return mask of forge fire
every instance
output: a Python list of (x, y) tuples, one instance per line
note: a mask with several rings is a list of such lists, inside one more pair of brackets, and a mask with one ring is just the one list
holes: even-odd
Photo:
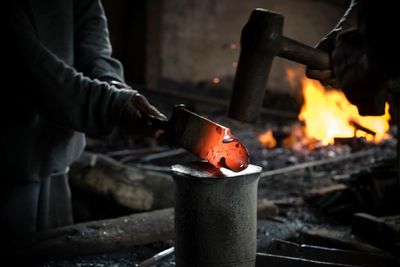
[[(385, 110), (385, 114), (381, 116), (360, 116), (357, 107), (348, 101), (343, 92), (335, 89), (325, 89), (319, 82), (302, 77), (301, 80), (301, 87), (303, 104), (298, 117), (300, 123), (294, 124), (290, 129), (288, 135), (283, 142), (284, 146), (300, 150), (305, 148), (309, 149), (335, 143), (335, 141), (345, 138), (362, 138), (369, 142), (377, 143), (391, 138), (389, 131), (389, 123), (391, 118), (389, 112), (389, 104), (386, 103)], [(277, 144), (272, 129), (268, 129), (266, 132), (258, 136), (259, 141), (269, 148), (274, 148)], [(288, 69), (287, 74), (289, 80), (294, 87), (297, 71)]]

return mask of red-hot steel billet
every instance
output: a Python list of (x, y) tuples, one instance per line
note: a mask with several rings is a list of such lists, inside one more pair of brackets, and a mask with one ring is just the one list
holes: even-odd
[(209, 162), (217, 168), (226, 168), (236, 172), (244, 170), (249, 164), (249, 155), (245, 146), (231, 133), (229, 128), (227, 128), (188, 110), (183, 106), (176, 106), (170, 120), (162, 123), (156, 122), (153, 117), (153, 126), (166, 130), (168, 134), (173, 146), (181, 147), (196, 155), (200, 158)]

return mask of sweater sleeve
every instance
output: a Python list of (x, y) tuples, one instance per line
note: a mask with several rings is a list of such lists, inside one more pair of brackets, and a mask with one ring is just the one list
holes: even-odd
[(120, 116), (128, 101), (137, 92), (133, 90), (121, 90), (97, 79), (91, 79), (84, 75), (65, 63), (40, 43), (37, 39), (33, 28), (23, 10), (15, 4), (8, 13), (8, 18), (9, 25), (13, 30), (14, 36), (10, 37), (20, 51), (23, 62), (38, 85), (25, 90), (32, 90), (27, 93), (41, 110), (47, 116), (61, 125), (92, 135), (100, 135), (109, 133), (115, 125), (119, 124)]
[(104, 80), (115, 80), (123, 82), (123, 68), (120, 62), (116, 59), (112, 57), (112, 47), (109, 38), (109, 34), (106, 16), (100, 0), (75, 0), (73, 9), (74, 13), (74, 39), (75, 67), (89, 77)]

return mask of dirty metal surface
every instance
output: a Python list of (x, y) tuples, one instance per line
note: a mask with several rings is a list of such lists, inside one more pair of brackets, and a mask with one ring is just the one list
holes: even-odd
[(317, 267), (321, 266), (328, 267), (355, 267), (360, 265), (352, 265), (346, 264), (332, 263), (317, 261), (304, 259), (300, 258), (284, 256), (272, 254), (262, 253), (257, 253), (257, 262), (256, 266), (259, 267), (273, 266), (280, 267)]
[[(56, 259), (49, 261), (32, 265), (32, 267), (133, 267), (145, 260), (151, 257), (162, 250), (162, 247), (152, 246), (142, 246), (140, 247), (134, 247), (128, 250), (118, 251), (86, 256), (76, 257), (69, 257)], [(154, 266), (160, 267), (164, 267), (175, 266), (175, 261), (173, 254), (165, 258)]]

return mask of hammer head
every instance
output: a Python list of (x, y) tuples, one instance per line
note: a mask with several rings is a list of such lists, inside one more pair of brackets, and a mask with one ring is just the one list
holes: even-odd
[(263, 9), (254, 9), (247, 23), (242, 30), (241, 37), (241, 50), (235, 78), (231, 100), (228, 113), (228, 116), (239, 121), (250, 123), (256, 122), (262, 109), (263, 97), (265, 93), (266, 83), (274, 57), (278, 54), (281, 49), (282, 43), (283, 16), (277, 13)]

